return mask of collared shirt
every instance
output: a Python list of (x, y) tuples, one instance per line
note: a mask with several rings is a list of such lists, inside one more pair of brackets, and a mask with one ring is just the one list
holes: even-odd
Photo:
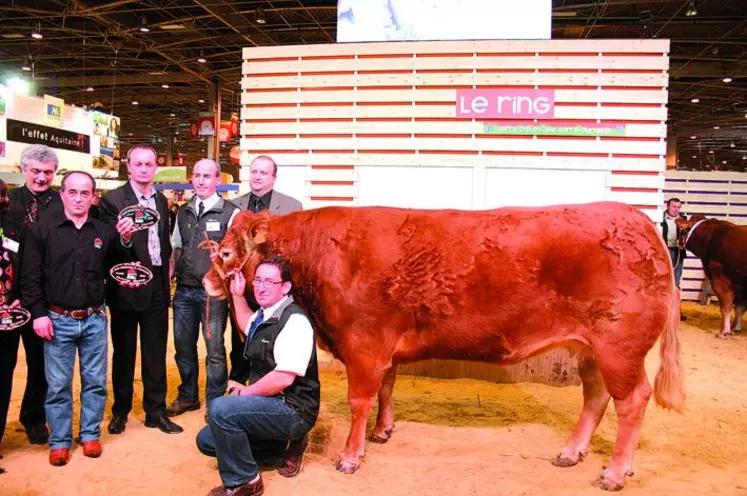
[[(201, 201), (204, 205), (203, 214), (215, 206), (219, 201), (221, 199), (216, 192), (212, 196), (204, 200), (199, 199), (199, 197), (194, 196), (194, 206), (195, 212), (199, 212), (199, 205)], [(180, 209), (174, 222), (175, 227), (172, 233), (171, 240), (172, 247), (176, 249), (183, 247), (182, 239), (180, 231), (178, 227), (178, 216), (183, 215), (182, 210), (184, 209)], [(230, 228), (236, 216), (239, 212), (238, 208), (232, 214), (228, 222), (227, 228)]]
[(33, 319), (46, 315), (46, 310), (51, 304), (71, 311), (104, 304), (104, 283), (110, 266), (125, 257), (125, 250), (122, 246), (119, 235), (112, 226), (89, 216), (85, 223), (78, 229), (62, 210), (58, 210), (42, 218), (28, 230), (23, 251), (23, 268), (21, 278), (22, 303), (30, 312)]
[[(158, 223), (148, 228), (148, 250), (151, 260), (152, 265), (157, 266), (162, 266), (161, 250), (160, 245), (160, 239), (158, 231)], [(140, 205), (145, 206), (157, 211), (156, 194), (157, 194), (155, 188), (151, 185), (150, 191), (146, 194), (142, 194), (131, 179), (130, 185), (137, 198)]]
[[(285, 325), (277, 336), (273, 350), (276, 366), (274, 370), (293, 373), (299, 376), (304, 376), (310, 362), (314, 345), (314, 335), (312, 326), (307, 317), (302, 314), (293, 314), (288, 319)], [(286, 296), (268, 308), (263, 308), (264, 320), (265, 322), (274, 317), (278, 309), (291, 297)], [(257, 316), (256, 312), (249, 320), (243, 333), (247, 334)]]
[(665, 212), (664, 218), (667, 225), (667, 237), (666, 241), (668, 247), (673, 248), (678, 247), (677, 228), (675, 221), (678, 217), (670, 217), (668, 213)]
[(257, 213), (269, 209), (271, 201), (272, 195), (272, 189), (269, 192), (262, 196), (258, 197), (253, 193), (251, 193), (249, 198), (248, 209), (254, 213)]

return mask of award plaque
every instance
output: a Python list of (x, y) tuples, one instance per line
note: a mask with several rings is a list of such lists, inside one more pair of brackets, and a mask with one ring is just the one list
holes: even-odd
[(111, 277), (116, 281), (122, 283), (128, 282), (135, 283), (146, 284), (151, 281), (153, 274), (148, 268), (142, 265), (133, 263), (122, 263), (111, 268), (110, 273)]
[(0, 331), (6, 331), (18, 328), (30, 321), (31, 315), (29, 311), (20, 307), (16, 308), (11, 308), (3, 305), (0, 309)]
[(118, 216), (120, 218), (131, 218), (135, 225), (136, 230), (144, 230), (158, 223), (160, 217), (157, 211), (148, 207), (137, 205), (134, 205), (127, 207), (120, 212)]

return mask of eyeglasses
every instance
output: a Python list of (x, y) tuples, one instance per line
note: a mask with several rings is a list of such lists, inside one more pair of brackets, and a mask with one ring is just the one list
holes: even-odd
[(252, 280), (252, 282), (253, 286), (257, 287), (261, 287), (263, 286), (267, 288), (273, 288), (278, 285), (283, 283), (285, 281), (276, 281), (264, 280), (257, 278), (256, 278)]

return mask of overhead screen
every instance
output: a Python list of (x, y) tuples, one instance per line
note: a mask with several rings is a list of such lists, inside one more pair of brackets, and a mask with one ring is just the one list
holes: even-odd
[(338, 0), (338, 19), (337, 42), (410, 41), (461, 40), (551, 39), (551, 0)]

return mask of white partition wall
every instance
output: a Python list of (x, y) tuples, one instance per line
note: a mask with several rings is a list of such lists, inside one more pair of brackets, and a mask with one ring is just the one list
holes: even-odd
[[(534, 205), (611, 200), (632, 204), (656, 219), (661, 216), (665, 165), (669, 41), (665, 40), (550, 40), (542, 41), (480, 41), (373, 43), (244, 48), (241, 138), (242, 190), (248, 189), (250, 159), (259, 154), (270, 154), (281, 167), (279, 179), (303, 199), (306, 208), (335, 204), (480, 209), (506, 205)], [(456, 107), (467, 90), (481, 92), (514, 92), (553, 96), (553, 116), (546, 118), (486, 119), (465, 117), (468, 106)], [(583, 131), (541, 132), (536, 126), (566, 126)], [(490, 123), (513, 126), (512, 130), (489, 128)], [(516, 132), (516, 126), (533, 125), (531, 132)]]
[[(678, 198), (683, 202), (682, 213), (687, 215), (702, 214), (710, 218), (716, 218), (729, 221), (739, 225), (747, 225), (747, 174), (734, 172), (701, 172), (667, 171), (664, 193), (665, 201), (671, 198)], [(683, 300), (699, 300), (703, 288), (705, 276), (700, 259), (689, 253), (685, 261), (681, 285)]]

